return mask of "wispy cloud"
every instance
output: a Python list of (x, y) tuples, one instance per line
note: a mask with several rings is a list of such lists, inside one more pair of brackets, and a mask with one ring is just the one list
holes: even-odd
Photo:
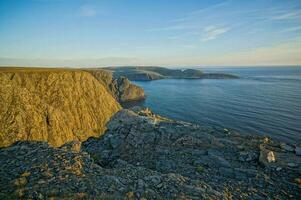
[(216, 10), (225, 6), (229, 5), (230, 2), (231, 4), (231, 0), (230, 0), (220, 3), (212, 5), (208, 7), (193, 11), (192, 12), (187, 15), (191, 15), (190, 16), (196, 15), (213, 10)]
[(96, 15), (97, 13), (96, 9), (92, 6), (90, 5), (83, 5), (80, 7), (80, 11), (79, 11), (81, 16), (87, 17), (91, 17)]
[(282, 13), (278, 15), (272, 17), (273, 20), (296, 20), (301, 19), (301, 11), (294, 11), (292, 12), (288, 12)]
[(212, 26), (208, 26), (204, 28), (203, 35), (201, 39), (201, 41), (205, 42), (208, 41), (216, 39), (217, 37), (229, 31), (231, 29), (228, 27), (220, 27)]
[(301, 26), (297, 26), (295, 27), (291, 27), (283, 30), (282, 32), (291, 32), (300, 31), (301, 30)]
[(173, 22), (178, 23), (190, 21), (202, 14), (210, 11), (215, 10), (227, 5), (232, 1), (229, 0), (224, 2), (216, 4), (203, 8), (186, 13), (185, 14), (182, 18), (178, 18), (170, 20), (170, 22)]
[(190, 28), (189, 26), (180, 24), (176, 24), (177, 25), (165, 26), (167, 27), (162, 27), (150, 29), (146, 30), (148, 31), (163, 31), (178, 30), (184, 30)]

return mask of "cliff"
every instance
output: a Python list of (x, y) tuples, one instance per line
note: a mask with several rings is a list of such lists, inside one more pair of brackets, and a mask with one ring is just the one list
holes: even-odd
[(107, 89), (115, 98), (115, 99), (121, 103), (125, 103), (125, 102), (141, 100), (145, 99), (145, 95), (144, 90), (140, 87), (131, 83), (126, 77), (119, 77), (115, 79), (114, 80), (113, 75), (111, 71), (100, 69), (86, 69), (84, 70), (90, 73), (94, 76), (94, 77), (105, 85)]
[(0, 68), (0, 146), (8, 146), (16, 141), (25, 140), (31, 141), (35, 140), (40, 141), (47, 141), (53, 146), (60, 146), (69, 141), (76, 140), (83, 141), (92, 136), (97, 137), (101, 135), (106, 129), (105, 125), (109, 120), (121, 107), (103, 85), (90, 74), (86, 72), (75, 70), (52, 69), (8, 68)]

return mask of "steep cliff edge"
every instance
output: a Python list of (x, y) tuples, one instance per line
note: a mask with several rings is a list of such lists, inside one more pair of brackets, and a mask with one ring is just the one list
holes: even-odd
[(110, 119), (121, 107), (103, 85), (90, 74), (86, 72), (78, 70), (50, 69), (37, 69), (23, 68), (15, 69), (1, 68), (0, 74), (0, 146), (8, 146), (17, 141), (25, 140), (32, 141), (47, 141), (53, 146), (60, 146), (69, 141), (76, 140), (83, 141), (92, 136), (100, 136), (106, 129), (105, 125)]
[(84, 70), (90, 73), (98, 80), (104, 84), (109, 92), (115, 97), (115, 99), (121, 103), (132, 101), (142, 100), (145, 99), (145, 95), (144, 90), (140, 87), (131, 83), (126, 77), (122, 77), (122, 76), (115, 79), (114, 80), (112, 72), (108, 70), (98, 69), (86, 69)]

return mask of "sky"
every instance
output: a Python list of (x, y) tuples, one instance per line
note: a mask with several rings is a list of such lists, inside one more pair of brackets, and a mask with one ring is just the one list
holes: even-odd
[(254, 66), (277, 65), (301, 65), (301, 0), (172, 0), (12, 0), (0, 0), (0, 65), (21, 66), (58, 66), (91, 67), (130, 65), (191, 66)]

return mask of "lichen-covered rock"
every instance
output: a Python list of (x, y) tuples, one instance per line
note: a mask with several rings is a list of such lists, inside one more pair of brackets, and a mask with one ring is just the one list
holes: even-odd
[(120, 108), (120, 106), (104, 86), (89, 73), (77, 70), (49, 69), (29, 69), (31, 68), (9, 69), (5, 68), (0, 70), (0, 146), (8, 146), (17, 141), (26, 140), (35, 141), (46, 141), (55, 146), (60, 146), (69, 141), (83, 141), (92, 136), (97, 137), (101, 135), (106, 129), (106, 124), (110, 119)]

